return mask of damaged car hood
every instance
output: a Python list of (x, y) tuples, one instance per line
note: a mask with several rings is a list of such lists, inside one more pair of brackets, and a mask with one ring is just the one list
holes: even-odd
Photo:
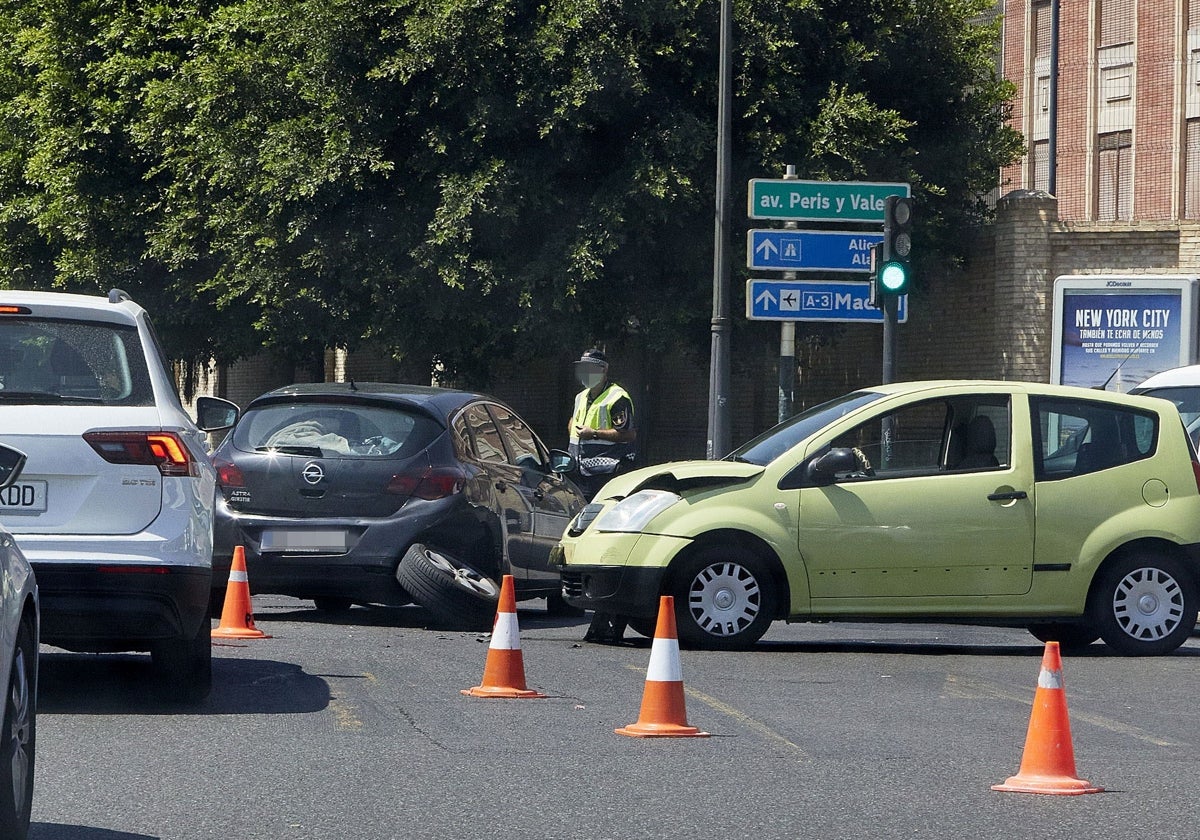
[(760, 475), (764, 470), (763, 466), (744, 462), (700, 460), (662, 464), (634, 471), (615, 478), (606, 485), (598, 499), (621, 498), (645, 489), (660, 489), (682, 494), (692, 491), (711, 489), (744, 483)]

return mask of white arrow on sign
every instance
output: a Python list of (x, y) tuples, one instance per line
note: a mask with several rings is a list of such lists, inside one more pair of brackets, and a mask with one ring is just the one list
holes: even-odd
[(764, 289), (764, 291), (759, 294), (755, 301), (761, 308), (768, 309), (776, 303), (776, 297), (768, 290)]
[(757, 252), (761, 252), (763, 260), (770, 260), (774, 253), (778, 253), (778, 248), (772, 240), (768, 239), (764, 239), (755, 250)]

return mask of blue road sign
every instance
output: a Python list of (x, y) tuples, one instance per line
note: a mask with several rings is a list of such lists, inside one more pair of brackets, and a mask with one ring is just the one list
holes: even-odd
[(750, 269), (797, 271), (870, 272), (870, 247), (883, 241), (882, 233), (778, 229), (753, 229), (748, 231), (747, 264)]
[[(751, 319), (764, 320), (827, 321), (836, 322), (883, 323), (883, 311), (869, 305), (869, 283), (848, 281), (787, 281), (752, 279), (747, 281), (746, 298), (746, 316)], [(897, 322), (907, 322), (907, 295), (898, 297)]]

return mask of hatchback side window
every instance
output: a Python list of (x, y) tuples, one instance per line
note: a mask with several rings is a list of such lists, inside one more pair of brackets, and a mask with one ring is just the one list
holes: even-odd
[(1056, 480), (1105, 470), (1150, 457), (1156, 449), (1158, 430), (1157, 416), (1151, 413), (1082, 400), (1037, 399), (1032, 404), (1036, 442), (1036, 479), (1041, 480)]
[(1010, 402), (1007, 395), (968, 395), (920, 402), (905, 406), (862, 424), (835, 439), (830, 446), (859, 449), (870, 464), (877, 479), (1004, 468), (1010, 464), (1011, 439)]
[(945, 446), (944, 467), (947, 471), (974, 471), (1008, 467), (1011, 462), (1011, 421), (1010, 400), (1008, 395), (974, 395), (964, 398), (951, 398), (952, 417)]
[(472, 443), (472, 452), (477, 460), (495, 463), (508, 463), (508, 458), (500, 433), (487, 410), (483, 404), (474, 404), (465, 409), (462, 415), (468, 429)]
[(542, 472), (548, 472), (547, 464), (548, 458), (531, 430), (520, 417), (516, 416), (512, 411), (498, 404), (490, 404), (490, 410), (512, 455), (512, 462), (517, 466)]
[(949, 404), (942, 400), (916, 403), (872, 419), (841, 435), (832, 442), (831, 446), (859, 449), (871, 465), (877, 478), (937, 472), (940, 466), (946, 427), (950, 416)]

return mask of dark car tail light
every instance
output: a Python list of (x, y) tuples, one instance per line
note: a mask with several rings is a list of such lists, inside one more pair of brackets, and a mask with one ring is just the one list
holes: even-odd
[(434, 500), (448, 497), (461, 492), (465, 483), (465, 475), (458, 469), (436, 467), (419, 472), (394, 474), (386, 487), (386, 492), (406, 497), (414, 497), (426, 500)]
[(217, 475), (217, 481), (220, 486), (225, 487), (245, 487), (245, 478), (243, 472), (237, 465), (230, 461), (220, 458), (214, 458), (213, 460)]
[(182, 439), (174, 432), (123, 431), (119, 432), (88, 432), (82, 436), (102, 458), (110, 463), (152, 465), (157, 467), (163, 476), (197, 476), (196, 463)]

